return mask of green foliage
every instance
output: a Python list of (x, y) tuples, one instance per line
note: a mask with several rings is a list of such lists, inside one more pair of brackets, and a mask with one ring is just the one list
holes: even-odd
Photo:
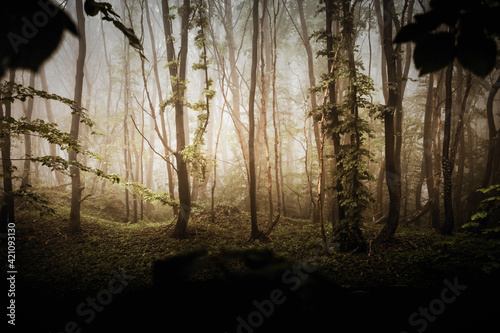
[[(53, 123), (48, 123), (41, 119), (36, 119), (29, 121), (25, 118), (16, 119), (12, 117), (6, 118), (0, 118), (0, 139), (8, 134), (35, 134), (41, 138), (52, 144), (58, 145), (61, 150), (72, 150), (84, 155), (91, 157), (97, 160), (103, 160), (98, 154), (84, 149), (79, 142), (72, 139), (70, 133), (59, 130), (57, 124)], [(37, 97), (45, 99), (58, 101), (69, 106), (72, 110), (72, 114), (76, 113), (80, 114), (81, 122), (90, 127), (94, 126), (94, 122), (86, 115), (84, 108), (81, 108), (73, 101), (55, 94), (51, 94), (31, 87), (25, 87), (20, 84), (5, 81), (0, 87), (0, 100), (5, 104), (17, 101), (25, 102), (27, 98), (33, 98)], [(69, 162), (60, 156), (52, 156), (27, 156), (25, 157), (33, 162), (37, 162), (52, 169), (71, 175), (69, 171), (70, 167), (74, 166), (84, 171), (92, 173), (102, 178), (107, 179), (113, 182), (119, 182), (118, 176), (105, 174), (102, 170), (84, 165), (76, 161)]]
[(471, 222), (465, 224), (461, 227), (470, 232), (483, 235), (488, 238), (494, 238), (498, 240), (500, 239), (500, 184), (496, 184), (486, 188), (480, 189), (477, 191), (487, 195), (487, 198), (484, 199), (479, 206), (477, 211), (471, 218)]
[(72, 114), (80, 114), (80, 122), (90, 127), (94, 125), (93, 121), (86, 114), (86, 109), (76, 104), (73, 100), (62, 97), (56, 94), (51, 94), (45, 91), (36, 89), (32, 87), (26, 87), (20, 84), (17, 84), (13, 82), (4, 81), (0, 86), (0, 101), (5, 104), (8, 103), (12, 103), (16, 100), (23, 102), (28, 98), (40, 97), (41, 98), (51, 100), (58, 101), (70, 107), (72, 111)]
[(50, 205), (51, 203), (50, 199), (48, 199), (46, 195), (37, 191), (29, 190), (30, 186), (26, 186), (28, 187), (14, 191), (14, 196), (22, 201), (23, 203), (28, 204), (36, 210), (40, 212), (40, 216), (44, 216), (45, 214), (54, 215), (56, 210)]
[(204, 179), (207, 166), (209, 162), (202, 149), (205, 143), (204, 139), (210, 115), (210, 102), (215, 96), (215, 90), (211, 89), (213, 81), (208, 74), (208, 66), (209, 62), (207, 58), (206, 47), (206, 36), (205, 31), (208, 27), (209, 21), (207, 14), (207, 6), (205, 1), (199, 1), (194, 11), (199, 14), (194, 16), (194, 23), (198, 30), (195, 40), (195, 44), (200, 51), (199, 62), (192, 65), (193, 70), (203, 70), (205, 74), (205, 87), (202, 92), (206, 100), (201, 100), (193, 104), (187, 103), (192, 110), (199, 112), (198, 117), (198, 125), (194, 133), (193, 144), (186, 147), (181, 153), (184, 159), (188, 160), (193, 167), (193, 170), (198, 173), (201, 179)]
[[(366, 162), (370, 157), (369, 151), (363, 147), (367, 136), (371, 135), (372, 130), (368, 122), (359, 116), (359, 109), (371, 109), (373, 106), (366, 97), (374, 90), (373, 82), (369, 77), (358, 72), (355, 78), (347, 88), (349, 93), (344, 98), (344, 102), (333, 106), (330, 113), (337, 112), (343, 119), (336, 125), (330, 122), (327, 128), (330, 135), (350, 135), (351, 143), (340, 145), (340, 151), (336, 153), (337, 165), (335, 174), (339, 185), (338, 192), (340, 205), (345, 211), (345, 218), (340, 221), (334, 233), (334, 241), (339, 242), (341, 251), (365, 250), (364, 238), (360, 229), (363, 212), (372, 200), (371, 194), (366, 184), (372, 177), (368, 171)], [(354, 90), (356, 94), (351, 93)]]
[[(456, 57), (464, 68), (468, 69), (479, 76), (485, 76), (493, 70), (497, 60), (497, 45), (495, 38), (500, 37), (500, 28), (498, 24), (498, 18), (500, 14), (500, 5), (498, 1), (434, 0), (430, 2), (431, 10), (415, 16), (415, 23), (408, 24), (401, 29), (395, 39), (396, 44), (411, 41), (416, 43), (414, 54), (415, 65), (420, 71), (420, 76), (447, 67)], [(443, 25), (449, 28), (444, 30)]]
[(155, 202), (160, 203), (163, 205), (168, 205), (174, 207), (180, 206), (177, 200), (171, 200), (169, 192), (155, 192), (142, 184), (134, 182), (126, 182), (122, 184), (131, 190), (134, 194), (140, 195), (143, 200), (148, 201), (153, 203)]

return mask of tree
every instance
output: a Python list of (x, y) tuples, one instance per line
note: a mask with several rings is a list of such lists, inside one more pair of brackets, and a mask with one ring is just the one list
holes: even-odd
[[(25, 189), (30, 186), (31, 172), (31, 161), (29, 158), (32, 155), (32, 143), (31, 136), (28, 132), (24, 137), (25, 149), (25, 154), (28, 158), (25, 159), (24, 164), (23, 176), (22, 179), (21, 188)], [(27, 107), (25, 111), (26, 119), (29, 123), (32, 119), (34, 102), (33, 99), (28, 99)], [(35, 85), (35, 73), (31, 71), (30, 76), (29, 86), (34, 87)]]
[(385, 135), (385, 143), (386, 181), (389, 193), (389, 214), (384, 227), (375, 240), (378, 243), (385, 242), (393, 236), (398, 226), (400, 212), (401, 194), (401, 176), (400, 169), (397, 165), (395, 137), (395, 115), (400, 95), (397, 78), (396, 61), (398, 56), (395, 51), (392, 45), (393, 39), (393, 24), (394, 4), (392, 0), (383, 0), (383, 20), (391, 24), (384, 24), (382, 40), (387, 63), (387, 71), (389, 92), (385, 110), (383, 112)]
[[(85, 18), (83, 14), (83, 5), (82, 0), (77, 0), (76, 5), (77, 23), (79, 35), (78, 44), (79, 49), (78, 54), (76, 69), (74, 100), (77, 107), (81, 109), (83, 86), (83, 81), (86, 52), (85, 22)], [(80, 212), (81, 200), (81, 196), (83, 189), (80, 177), (80, 169), (73, 165), (70, 170), (72, 176), (71, 179), (71, 208), (69, 224), (69, 231), (74, 234), (81, 230)], [(80, 116), (80, 112), (73, 112), (71, 126), (71, 139), (77, 141), (79, 137)], [(77, 151), (73, 150), (69, 150), (68, 161), (72, 163), (77, 161)]]
[[(314, 70), (313, 56), (311, 44), (306, 21), (303, 8), (303, 0), (297, 0), (297, 3), (299, 14), (301, 30), (300, 36), (306, 51), (307, 56), (308, 72), (309, 83), (311, 90), (310, 94), (311, 106), (311, 110), (314, 112), (317, 108), (317, 103), (316, 94), (313, 89), (316, 85)], [(321, 148), (318, 120), (317, 117), (312, 116), (312, 120), (313, 128), (316, 147), (319, 159), (320, 148)], [(314, 220), (316, 220), (318, 214), (316, 209), (316, 205), (314, 203)], [(322, 177), (325, 178), (327, 174), (323, 174)], [(321, 180), (324, 184), (325, 179)], [(324, 201), (324, 198), (321, 200)]]
[(249, 105), (249, 137), (248, 141), (249, 151), (249, 190), (250, 202), (251, 224), (251, 239), (256, 239), (260, 237), (261, 233), (258, 228), (257, 211), (256, 185), (255, 158), (255, 112), (254, 110), (257, 75), (258, 49), (259, 21), (259, 0), (254, 0), (253, 3), (252, 15), (253, 23), (252, 46), (251, 82), (250, 86)]
[(433, 157), (437, 155), (439, 156), (438, 146), (439, 138), (439, 125), (440, 121), (439, 114), (436, 109), (437, 92), (438, 88), (437, 75), (430, 73), (428, 80), (427, 95), (426, 99), (424, 120), (423, 137), (423, 159), (425, 170), (425, 174), (427, 189), (429, 197), (430, 221), (431, 226), (437, 230), (439, 227), (440, 220), (439, 205), (439, 185), (440, 179), (438, 166), (434, 161)]
[[(171, 149), (169, 145), (170, 137), (169, 133), (167, 133), (167, 127), (165, 119), (166, 115), (164, 111), (160, 113), (160, 126), (158, 126), (157, 116), (147, 85), (147, 80), (145, 68), (145, 59), (141, 57), (141, 67), (144, 87), (151, 112), (151, 118), (152, 124), (158, 137), (162, 143), (164, 148), (164, 155), (162, 157), (166, 163), (170, 200), (175, 201), (173, 174), (172, 175)], [(156, 87), (156, 91), (160, 102), (163, 102), (163, 98), (158, 67), (158, 61), (155, 38), (150, 16), (150, 11), (148, 1), (145, 1), (146, 11), (146, 20), (150, 36), (152, 51), (152, 62)], [(147, 183), (149, 187), (152, 180), (154, 157), (153, 159), (153, 154), (149, 165), (148, 178)], [(173, 213), (174, 217), (178, 215), (178, 205), (172, 205)], [(149, 141), (149, 145), (154, 145), (154, 136), (153, 133)]]
[[(47, 118), (50, 124), (55, 122), (51, 101), (49, 99), (45, 99), (45, 105), (47, 114)], [(49, 91), (46, 75), (45, 65), (40, 72), (41, 87), (43, 91)], [(58, 184), (62, 184), (64, 180), (64, 176), (61, 172), (55, 171), (56, 180)], [(57, 156), (57, 144), (50, 144), (50, 155)], [(106, 169), (102, 170), (107, 173)]]
[(496, 181), (500, 180), (500, 176), (498, 174), (500, 170), (499, 162), (495, 163), (496, 156), (495, 158), (495, 153), (500, 145), (499, 133), (496, 127), (495, 122), (493, 109), (494, 101), (496, 95), (500, 89), (500, 73), (497, 78), (493, 83), (488, 94), (486, 109), (488, 125), (488, 132), (489, 142), (488, 157), (485, 171), (482, 183), (482, 187), (485, 188), (493, 185)]
[(181, 42), (179, 59), (177, 60), (174, 45), (174, 41), (170, 11), (168, 0), (162, 0), (163, 20), (167, 45), (167, 57), (172, 93), (172, 101), (175, 110), (176, 138), (176, 151), (173, 153), (176, 159), (178, 182), (179, 202), (180, 204), (178, 217), (172, 237), (181, 238), (185, 237), (191, 210), (191, 196), (189, 182), (189, 177), (186, 160), (182, 153), (186, 146), (186, 139), (184, 121), (184, 102), (186, 86), (186, 74), (188, 43), (188, 34), (191, 8), (189, 0), (184, 0), (181, 13)]
[[(420, 76), (445, 68), (445, 87), (446, 91), (445, 102), (445, 120), (443, 146), (442, 163), (444, 195), (445, 221), (440, 230), (443, 235), (452, 233), (454, 224), (452, 192), (452, 180), (453, 164), (450, 159), (451, 126), (452, 86), (453, 66), (455, 59), (466, 69), (483, 78), (494, 69), (498, 55), (496, 38), (500, 37), (500, 28), (497, 21), (497, 17), (500, 7), (499, 2), (461, 1), (451, 2), (443, 0), (437, 0), (430, 3), (430, 11), (415, 17), (416, 22), (408, 24), (399, 31), (394, 41), (398, 44), (411, 41), (416, 43), (413, 56), (415, 65), (420, 71)], [(442, 25), (446, 26), (445, 30), (441, 29)]]
[[(0, 232), (6, 233), (9, 223), (13, 223), (15, 226), (15, 218), (14, 195), (12, 179), (13, 179), (13, 168), (11, 158), (11, 135), (9, 130), (2, 136), (1, 147), (2, 158), (3, 188), (4, 194), (2, 204), (0, 211)], [(11, 118), (12, 116), (11, 102), (5, 104), (5, 114), (4, 114), (2, 102), (0, 104), (1, 118), (7, 120)], [(10, 82), (13, 82), (15, 78), (15, 69), (9, 69), (9, 78)], [(11, 97), (12, 89), (10, 88), (6, 93), (7, 98)]]

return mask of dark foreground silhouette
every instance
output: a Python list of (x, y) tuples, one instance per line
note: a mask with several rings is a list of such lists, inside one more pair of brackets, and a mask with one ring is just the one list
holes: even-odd
[(135, 277), (125, 272), (114, 272), (114, 277), (107, 286), (96, 295), (86, 298), (71, 296), (71, 291), (41, 289), (35, 285), (21, 285), (17, 296), (16, 329), (29, 329), (33, 332), (205, 332), (249, 333), (256, 332), (423, 332), (492, 332), (498, 330), (500, 288), (498, 284), (498, 274), (476, 276), (462, 275), (436, 277), (435, 285), (427, 287), (395, 286), (364, 288), (342, 288), (323, 278), (316, 272), (312, 262), (292, 262), (283, 258), (277, 258), (269, 251), (232, 252), (210, 257), (203, 250), (157, 262), (154, 268), (154, 286), (146, 291), (126, 287)]

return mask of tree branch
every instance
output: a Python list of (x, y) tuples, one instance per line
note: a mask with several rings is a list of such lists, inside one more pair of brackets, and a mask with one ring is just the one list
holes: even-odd
[[(151, 143), (144, 135), (139, 129), (132, 115), (130, 115), (130, 117), (132, 121), (134, 126), (137, 131), (148, 144), (149, 146), (153, 151), (156, 154), (160, 157), (166, 162), (170, 164), (174, 169), (177, 173), (177, 170), (173, 163), (165, 156), (156, 151), (154, 147), (153, 147)], [(171, 154), (172, 153), (173, 155), (173, 151), (172, 150), (168, 148)]]

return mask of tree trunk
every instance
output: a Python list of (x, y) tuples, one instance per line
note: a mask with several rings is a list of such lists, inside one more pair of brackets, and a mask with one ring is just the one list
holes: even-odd
[[(30, 185), (31, 167), (31, 162), (30, 158), (32, 154), (32, 142), (30, 133), (26, 133), (24, 136), (25, 151), (26, 159), (24, 160), (24, 164), (23, 175), (21, 185), (21, 189), (26, 189)], [(33, 108), (34, 102), (33, 98), (29, 98), (27, 104), (25, 115), (28, 122), (32, 121)], [(30, 76), (29, 86), (35, 88), (35, 78), (36, 74), (31, 71)]]
[[(329, 75), (334, 75), (335, 66), (336, 66), (334, 59), (334, 38), (332, 26), (333, 24), (333, 19), (335, 12), (335, 4), (333, 0), (328, 0), (326, 4), (326, 23), (327, 43), (328, 65), (328, 69)], [(329, 102), (332, 107), (332, 126), (336, 129), (339, 125), (339, 113), (336, 107), (337, 101), (337, 86), (335, 80), (333, 80), (328, 84)], [(345, 211), (344, 207), (340, 205), (340, 194), (342, 191), (342, 185), (338, 179), (334, 179), (334, 184), (335, 188), (334, 192), (336, 207), (338, 214), (338, 221), (345, 219)], [(338, 169), (342, 169), (342, 163), (337, 158), (340, 152), (341, 145), (340, 140), (340, 136), (336, 130), (333, 136), (333, 146), (335, 158), (335, 164)], [(334, 225), (336, 221), (332, 221), (332, 225)], [(323, 196), (322, 201), (325, 200)]]
[[(278, 166), (280, 153), (278, 149), (279, 145), (279, 139), (278, 120), (277, 122), (278, 114), (277, 104), (276, 81), (277, 51), (277, 28), (278, 30), (277, 21), (277, 13), (275, 12), (273, 7), (274, 16), (273, 23), (273, 48), (272, 71), (272, 92), (273, 96), (272, 105), (272, 113), (274, 132), (275, 138), (274, 136), (275, 173), (275, 177), (277, 197), (277, 215), (267, 233), (268, 234), (271, 232), (275, 225), (279, 222), (281, 214), (281, 197), (280, 193), (281, 189), (280, 185), (279, 170)], [(306, 172), (307, 174), (307, 167)]]
[[(53, 113), (51, 101), (48, 99), (44, 99), (46, 108), (47, 118), (50, 123), (55, 123), (54, 115)], [(46, 75), (46, 68), (44, 65), (43, 68), (39, 71), (42, 90), (48, 92), (48, 87)], [(59, 171), (55, 170), (56, 182), (61, 185), (64, 181), (64, 174)], [(51, 156), (57, 156), (57, 144), (50, 144), (49, 148)], [(103, 170), (106, 174), (107, 174), (107, 170)], [(105, 161), (107, 159), (104, 157)]]
[(498, 139), (498, 135), (495, 123), (494, 116), (493, 103), (496, 95), (500, 88), (500, 74), (497, 79), (491, 87), (488, 96), (486, 108), (487, 117), (488, 125), (489, 141), (488, 156), (485, 172), (481, 186), (485, 188), (492, 184), (493, 169), (495, 154), (496, 142)]
[[(77, 108), (81, 108), (83, 87), (84, 65), (85, 65), (86, 49), (85, 19), (83, 11), (83, 7), (82, 0), (76, 0), (76, 13), (79, 37), (79, 49), (77, 61), (74, 96), (74, 101)], [(71, 208), (69, 226), (69, 233), (74, 234), (81, 230), (80, 212), (81, 204), (81, 194), (83, 190), (80, 178), (80, 169), (75, 166), (70, 166), (70, 172), (72, 176), (72, 185)], [(73, 113), (72, 118), (70, 134), (72, 140), (78, 140), (79, 134), (80, 117), (79, 113)], [(77, 151), (71, 150), (68, 155), (69, 163), (77, 161)]]
[(435, 74), (431, 73), (429, 77), (424, 119), (423, 140), (423, 149), (426, 184), (429, 198), (431, 200), (430, 215), (430, 225), (434, 227), (439, 226), (439, 176), (436, 172), (433, 160), (437, 143), (434, 141), (439, 139), (439, 135), (435, 135), (436, 131), (439, 132), (438, 125), (435, 120), (437, 111), (435, 108), (435, 92), (437, 85)]
[(236, 63), (235, 45), (233, 27), (232, 4), (232, 0), (224, 0), (224, 6), (225, 8), (223, 24), (226, 34), (226, 38), (228, 46), (228, 57), (230, 73), (229, 72), (230, 84), (230, 88), (232, 96), (231, 112), (233, 121), (241, 148), (245, 164), (245, 168), (247, 173), (247, 184), (249, 184), (249, 148), (245, 138), (245, 129), (241, 120), (240, 109), (240, 102), (241, 98), (240, 93), (240, 85), (238, 77), (238, 73)]
[(383, 0), (384, 22), (392, 22), (389, 24), (384, 25), (383, 34), (383, 45), (387, 62), (388, 86), (393, 88), (389, 89), (387, 105), (387, 109), (384, 113), (385, 145), (386, 171), (386, 180), (389, 193), (389, 214), (385, 226), (375, 240), (378, 243), (388, 241), (394, 234), (398, 226), (400, 212), (401, 194), (401, 178), (400, 169), (397, 165), (395, 138), (395, 114), (398, 104), (399, 94), (396, 66), (396, 59), (398, 55), (395, 54), (392, 44), (393, 38), (392, 14), (391, 6), (393, 6), (392, 0)]
[[(461, 105), (459, 109), (459, 114), (451, 150), (450, 153), (451, 169), (454, 170), (455, 161), (458, 152), (457, 174), (456, 172), (455, 184), (453, 194), (453, 207), (455, 222), (454, 220), (456, 226), (461, 226), (465, 223), (464, 212), (461, 199), (465, 164), (465, 140), (464, 119), (468, 104), (468, 100), (473, 83), (472, 82), (472, 77), (471, 73), (468, 73), (465, 85), (465, 92), (462, 85), (458, 88), (457, 100), (461, 100)], [(460, 79), (456, 82), (462, 82), (464, 77), (462, 69), (459, 66)]]
[(174, 238), (185, 238), (191, 210), (191, 202), (189, 178), (187, 167), (187, 163), (184, 159), (181, 153), (184, 149), (186, 145), (186, 140), (184, 118), (184, 103), (186, 76), (187, 57), (188, 45), (188, 33), (190, 13), (190, 0), (184, 0), (181, 18), (181, 43), (179, 63), (176, 63), (174, 44), (171, 21), (169, 10), (168, 0), (162, 0), (163, 16), (163, 20), (167, 44), (167, 60), (169, 64), (169, 71), (171, 78), (171, 84), (173, 93), (176, 98), (174, 104), (175, 111), (176, 135), (177, 146), (174, 155), (176, 159), (178, 181), (179, 203), (180, 201), (179, 214), (173, 234)]
[(266, 67), (266, 63), (270, 58), (265, 56), (265, 52), (269, 46), (268, 37), (267, 33), (269, 29), (269, 24), (267, 18), (267, 0), (263, 0), (263, 4), (261, 24), (260, 58), (261, 66), (261, 116), (259, 120), (262, 124), (263, 128), (262, 129), (263, 139), (265, 148), (266, 162), (266, 172), (268, 196), (269, 211), (268, 214), (268, 222), (271, 226), (273, 219), (273, 206), (271, 162), (270, 159), (270, 154), (267, 131), (267, 112), (268, 90), (269, 85), (268, 80)]
[[(301, 27), (302, 32), (301, 39), (304, 45), (307, 55), (308, 73), (310, 89), (316, 86), (314, 70), (314, 59), (311, 45), (309, 41), (309, 37), (308, 30), (303, 8), (303, 0), (297, 0), (297, 4), (298, 8)], [(318, 120), (315, 114), (317, 107), (316, 93), (312, 92), (310, 94), (312, 116), (312, 121), (314, 133), (315, 143), (317, 151), (318, 157), (319, 159), (320, 140), (320, 136), (319, 129)], [(315, 208), (314, 216), (317, 216), (317, 212)], [(324, 178), (323, 183), (326, 182)], [(325, 177), (324, 173), (322, 177)], [(322, 200), (324, 201), (324, 197)]]
[(256, 176), (255, 149), (254, 145), (255, 141), (255, 113), (254, 109), (256, 88), (257, 74), (258, 50), (259, 20), (259, 0), (253, 0), (253, 16), (252, 53), (251, 78), (249, 101), (249, 148), (249, 178), (250, 186), (249, 190), (250, 200), (251, 226), (251, 239), (256, 239), (260, 237), (261, 233), (258, 228), (256, 190)]
[[(130, 74), (129, 51), (129, 45), (127, 41), (124, 41), (124, 64), (123, 62), (124, 70), (124, 106), (123, 127), (124, 145), (123, 149), (125, 172), (125, 177), (126, 181), (133, 181), (130, 145), (130, 141), (128, 127), (129, 108), (130, 94)], [(125, 188), (125, 199), (126, 211), (125, 222), (128, 222), (130, 219), (130, 199), (129, 201), (130, 194), (128, 188)]]
[[(153, 66), (154, 75), (155, 77), (156, 89), (158, 96), (160, 102), (163, 102), (162, 90), (159, 75), (158, 67), (158, 63), (154, 33), (151, 21), (148, 0), (146, 0), (145, 3), (147, 8), (146, 13), (146, 20), (150, 36), (151, 46), (152, 46)], [(172, 171), (172, 167), (170, 161), (170, 156), (167, 148), (164, 147), (165, 154), (167, 158), (166, 164), (169, 190), (169, 195), (171, 200), (175, 200), (173, 178)], [(154, 156), (152, 153), (148, 165), (148, 171), (146, 183), (152, 185), (152, 177), (154, 162)], [(166, 140), (167, 146), (170, 141), (170, 137), (167, 133), (165, 123), (165, 114), (160, 114), (161, 119), (160, 119), (163, 132), (163, 139)], [(178, 212), (178, 206), (172, 206), (174, 216), (177, 216)], [(153, 145), (154, 141), (154, 135), (151, 135), (150, 141)], [(151, 122), (154, 122), (153, 118)]]
[[(13, 190), (12, 175), (13, 171), (11, 157), (11, 135), (8, 130), (1, 139), (1, 143), (3, 183), (3, 199), (2, 206), (0, 210), (0, 233), (7, 233), (8, 225), (12, 223), (13, 227), (15, 224), (14, 193)], [(5, 103), (5, 115), (3, 112), (3, 106), (0, 102), (0, 116), (9, 119), (12, 115), (12, 110), (11, 103)], [(9, 81), (14, 83), (15, 77), (15, 70), (10, 68), (9, 75)], [(11, 89), (6, 94), (7, 96), (11, 96)]]
[(451, 126), (452, 96), (452, 80), (453, 64), (451, 64), (446, 68), (445, 90), (446, 88), (445, 107), (445, 118), (444, 131), (443, 146), (442, 161), (443, 177), (444, 199), (445, 220), (443, 225), (440, 230), (441, 234), (448, 235), (453, 232), (454, 222), (453, 212), (452, 189), (452, 182), (451, 178), (452, 174), (452, 165), (450, 159)]

